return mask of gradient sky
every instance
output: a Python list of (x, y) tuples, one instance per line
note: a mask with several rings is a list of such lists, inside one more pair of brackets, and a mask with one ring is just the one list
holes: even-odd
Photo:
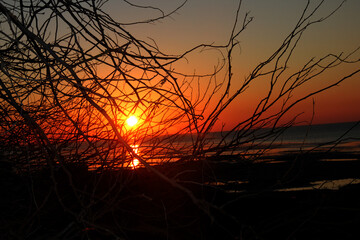
[[(143, 24), (126, 27), (136, 36), (143, 39), (152, 38), (165, 53), (178, 54), (200, 43), (226, 44), (231, 32), (235, 17), (238, 1), (232, 0), (189, 0), (185, 5), (169, 18), (150, 24)], [(281, 43), (296, 23), (307, 1), (293, 0), (244, 0), (241, 8), (240, 21), (247, 11), (254, 17), (253, 21), (243, 33), (239, 36), (240, 46), (236, 51), (234, 57), (234, 69), (237, 82), (242, 82), (251, 69), (271, 55)], [(319, 24), (309, 28), (298, 47), (290, 67), (298, 68), (312, 57), (321, 57), (328, 53), (348, 53), (360, 46), (360, 32), (359, 28), (360, 18), (360, 0), (348, 0), (338, 12), (325, 22)], [(327, 123), (360, 120), (360, 74), (341, 84), (341, 85), (315, 97), (315, 110), (314, 123)], [(161, 15), (158, 11), (151, 9), (137, 9), (121, 1), (109, 1), (105, 8), (113, 17), (123, 23), (143, 20)], [(251, 107), (259, 96), (257, 94), (263, 90), (262, 84), (254, 84), (254, 88), (250, 88), (245, 99), (231, 105), (221, 120), (230, 125), (242, 113), (251, 111)], [(201, 73), (211, 70), (217, 61), (217, 57), (210, 57), (205, 54), (193, 55), (193, 60), (185, 71)], [(315, 89), (360, 66), (357, 64), (336, 70), (324, 75), (321, 79), (305, 87), (303, 91)], [(131, 1), (132, 3), (144, 5), (152, 5), (163, 9), (165, 13), (170, 12), (183, 2), (162, 0), (144, 1)], [(342, 1), (325, 1), (317, 16), (324, 15), (332, 11)], [(309, 120), (312, 112), (312, 98), (300, 105), (297, 111), (306, 112), (304, 120)], [(360, 59), (360, 53), (355, 56)]]

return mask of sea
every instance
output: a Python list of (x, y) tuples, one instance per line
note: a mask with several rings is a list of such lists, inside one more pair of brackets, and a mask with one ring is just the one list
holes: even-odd
[(347, 122), (343, 123), (326, 124), (305, 126), (293, 126), (285, 130), (274, 142), (274, 146), (277, 146), (277, 152), (282, 153), (303, 150), (311, 150), (315, 151), (334, 150), (339, 151), (360, 152), (360, 122)]
[[(301, 151), (324, 151), (328, 150), (343, 151), (348, 151), (354, 153), (360, 153), (360, 122), (345, 122), (343, 123), (337, 123), (312, 125), (294, 126), (278, 129), (272, 129), (268, 128), (249, 131), (251, 133), (225, 132), (214, 132), (210, 133), (205, 137), (203, 149), (209, 149), (206, 154), (211, 155), (220, 150), (226, 145), (231, 147), (224, 148), (219, 155), (232, 155), (241, 154), (245, 155), (272, 154), (283, 154)], [(194, 136), (185, 136), (178, 141), (179, 146), (191, 145), (194, 141)]]
[[(306, 126), (293, 126), (282, 129), (275, 129), (279, 133), (275, 134), (270, 134), (274, 129), (259, 129), (248, 135), (237, 132), (212, 132), (207, 134), (202, 140), (201, 146), (194, 150), (197, 135), (183, 135), (168, 139), (163, 137), (156, 143), (152, 140), (146, 141), (134, 142), (131, 146), (136, 154), (151, 165), (155, 165), (161, 163), (190, 159), (197, 153), (204, 157), (211, 156), (232, 156), (239, 155), (252, 159), (256, 159), (260, 156), (282, 155), (302, 151), (326, 151), (330, 150), (360, 154), (360, 122), (348, 122), (344, 123), (325, 124)], [(95, 170), (101, 165), (109, 165), (109, 168), (136, 167), (137, 165), (141, 166), (140, 161), (126, 152), (120, 143), (100, 141), (93, 144), (98, 149), (94, 149), (87, 143), (71, 143), (62, 148), (61, 155), (71, 161), (86, 162), (90, 169)], [(38, 158), (41, 154), (41, 149), (37, 150), (33, 150), (29, 153), (27, 149), (19, 149), (7, 151), (1, 154), (10, 159), (14, 158), (22, 164), (25, 162), (31, 166), (42, 166), (47, 160)], [(97, 156), (99, 153), (103, 153), (101, 157)]]
[[(342, 159), (321, 159), (321, 161), (359, 161), (360, 151), (360, 121), (358, 122), (351, 122), (305, 126), (293, 126), (281, 129), (259, 129), (248, 135), (237, 132), (211, 132), (204, 137), (201, 149), (204, 157), (216, 156), (216, 161), (228, 161), (228, 156), (242, 156), (236, 159), (245, 159), (259, 161), (259, 156), (269, 162), (277, 156), (292, 155), (299, 152), (332, 151), (351, 154), (352, 158)], [(104, 168), (114, 170), (118, 168), (130, 168), (135, 169), (143, 166), (142, 160), (150, 165), (154, 165), (190, 159), (194, 152), (194, 141), (196, 142), (196, 135), (183, 135), (173, 139), (164, 137), (158, 144), (150, 141), (135, 142), (131, 146), (136, 154), (142, 158), (141, 160), (125, 151), (117, 151), (122, 145), (118, 143), (101, 141), (94, 143), (97, 147), (96, 151), (87, 143), (73, 143), (62, 149), (61, 154), (72, 163), (80, 163), (90, 171), (97, 171)], [(46, 159), (41, 159), (41, 149), (29, 152), (27, 149), (10, 150), (0, 154), (11, 160), (18, 161), (19, 165), (19, 171), (29, 171), (39, 169), (46, 165)], [(327, 187), (335, 189), (348, 184), (360, 183), (360, 178), (346, 178), (333, 180), (329, 183), (328, 179), (310, 183), (311, 187), (318, 186), (322, 188)], [(275, 131), (279, 134), (268, 134)], [(231, 147), (222, 148), (226, 144)], [(99, 153), (104, 154), (99, 158)], [(208, 184), (219, 184), (218, 182)]]
[[(292, 126), (284, 130), (281, 134), (274, 138), (263, 141), (257, 147), (253, 147), (252, 151), (248, 151), (248, 155), (259, 153), (270, 164), (284, 163), (283, 161), (275, 160), (276, 156), (280, 156), (296, 154), (300, 152), (319, 152), (323, 153), (332, 151), (340, 154), (321, 155), (325, 158), (316, 159), (324, 164), (325, 167), (327, 163), (332, 164), (338, 164), (338, 166), (351, 166), (357, 166), (354, 161), (358, 162), (360, 159), (360, 122), (346, 122), (344, 123), (339, 123), (304, 126)], [(290, 186), (276, 189), (273, 191), (294, 191), (317, 190), (338, 190), (349, 185), (360, 184), (360, 178), (352, 176), (345, 177), (346, 175), (340, 177), (334, 176), (330, 178), (322, 178), (320, 173), (318, 179), (309, 182), (302, 186)], [(228, 193), (240, 193), (245, 191), (240, 186), (248, 184), (243, 180), (230, 180), (223, 182), (216, 181), (207, 183), (216, 187), (220, 185), (226, 188)], [(224, 152), (223, 155), (237, 153), (244, 154), (245, 150), (241, 148), (232, 152)], [(269, 131), (264, 129), (263, 132)]]

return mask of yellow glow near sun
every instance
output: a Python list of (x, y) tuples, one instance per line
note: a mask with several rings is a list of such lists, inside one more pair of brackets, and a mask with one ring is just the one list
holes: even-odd
[(135, 126), (138, 122), (138, 120), (136, 116), (130, 116), (126, 121), (127, 125), (131, 127)]

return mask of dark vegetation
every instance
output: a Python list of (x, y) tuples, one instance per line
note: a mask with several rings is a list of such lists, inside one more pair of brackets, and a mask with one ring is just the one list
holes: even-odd
[[(152, 172), (145, 168), (116, 170), (99, 173), (76, 166), (68, 166), (66, 170), (59, 168), (51, 176), (49, 168), (23, 176), (16, 174), (8, 168), (2, 168), (1, 177), (1, 192), (3, 193), (1, 207), (2, 216), (1, 229), (1, 239), (113, 239), (120, 236), (125, 239), (306, 239), (310, 236), (319, 239), (355, 239), (360, 236), (357, 227), (360, 222), (360, 183), (347, 185), (336, 190), (319, 188), (297, 191), (276, 191), (281, 189), (309, 186), (311, 182), (322, 180), (328, 181), (349, 178), (358, 178), (358, 170), (360, 166), (360, 155), (347, 153), (315, 153), (302, 155), (276, 156), (271, 162), (263, 161), (255, 163), (235, 161), (234, 157), (224, 160), (217, 159), (192, 162), (170, 163), (157, 166), (155, 168), (169, 178), (175, 180), (192, 192), (199, 202), (195, 204), (187, 195), (165, 182)], [(334, 161), (320, 161), (329, 158)], [(342, 159), (354, 159), (349, 162)], [(54, 189), (54, 178), (57, 184)]]

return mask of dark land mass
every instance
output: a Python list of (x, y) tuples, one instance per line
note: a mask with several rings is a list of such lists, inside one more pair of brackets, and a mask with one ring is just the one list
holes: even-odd
[(115, 239), (119, 236), (123, 239), (360, 239), (360, 184), (349, 184), (336, 190), (318, 189), (294, 191), (290, 188), (311, 186), (311, 182), (323, 180), (359, 179), (360, 155), (352, 153), (329, 153), (293, 154), (276, 156), (271, 159), (263, 158), (254, 163), (240, 160), (232, 156), (225, 156), (193, 162), (169, 163), (155, 166), (159, 171), (188, 189), (196, 197), (197, 201), (193, 201), (188, 194), (163, 181), (152, 172), (142, 168), (96, 172), (87, 170), (84, 166), (69, 166), (52, 171), (46, 169), (28, 174), (15, 174), (3, 160), (0, 170), (1, 217), (0, 228), (0, 239)]

